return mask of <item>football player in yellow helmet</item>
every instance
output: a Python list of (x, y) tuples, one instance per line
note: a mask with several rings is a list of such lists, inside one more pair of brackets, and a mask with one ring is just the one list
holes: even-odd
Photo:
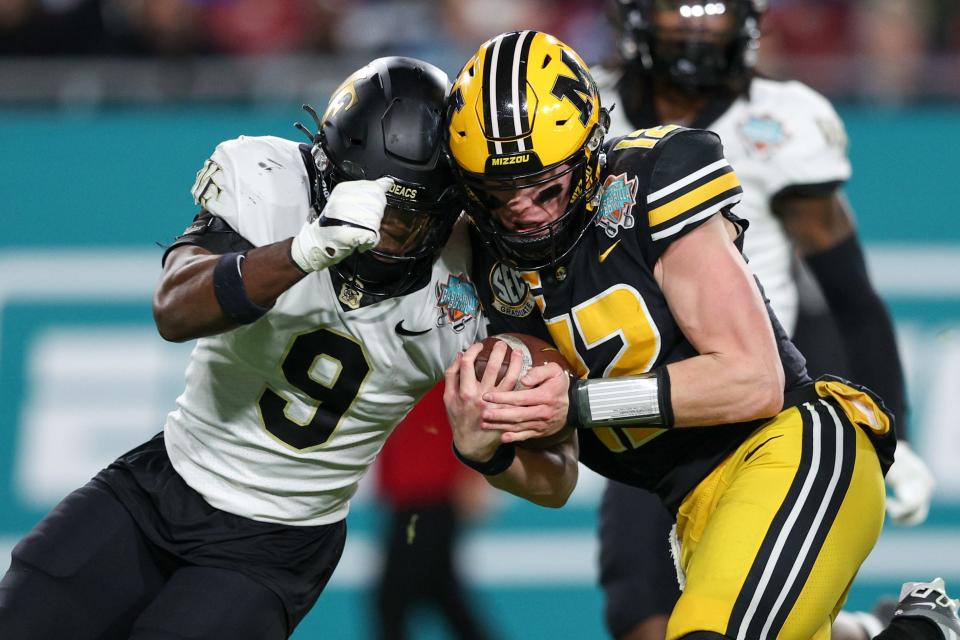
[[(470, 217), (492, 252), (474, 252), (474, 280), (491, 322), (490, 333), (514, 331), (544, 335), (562, 352), (577, 375), (572, 379), (554, 363), (533, 367), (523, 376), (519, 353), (512, 352), (504, 379), (496, 383), (506, 349), (494, 350), (480, 379), (474, 373), (480, 346), (474, 345), (446, 369), (445, 399), (459, 457), (496, 487), (546, 506), (562, 506), (576, 485), (578, 461), (606, 477), (654, 492), (675, 519), (674, 556), (686, 586), (668, 621), (667, 640), (826, 639), (853, 577), (881, 531), (884, 497), (882, 475), (892, 462), (892, 419), (873, 392), (834, 377), (811, 380), (797, 351), (768, 307), (740, 251), (748, 223), (732, 212), (743, 191), (715, 133), (670, 125), (640, 130), (604, 141), (607, 119), (588, 69), (572, 49), (548, 35), (524, 30), (491, 38), (466, 64), (453, 85), (447, 132), (449, 151), (468, 196)], [(535, 437), (550, 437), (550, 445), (515, 446)], [(559, 442), (553, 437), (566, 429), (576, 435)]]
[[(563, 260), (588, 227), (597, 209), (592, 201), (598, 192), (599, 149), (610, 119), (600, 104), (598, 91), (585, 63), (575, 51), (551, 35), (534, 31), (505, 33), (485, 43), (463, 68), (452, 89), (448, 131), (449, 148), (470, 198), (468, 211), (485, 242), (508, 264), (530, 270)], [(562, 205), (562, 215), (548, 220), (543, 211), (530, 210), (522, 220), (508, 228), (489, 214), (528, 188), (537, 188), (530, 203)]]

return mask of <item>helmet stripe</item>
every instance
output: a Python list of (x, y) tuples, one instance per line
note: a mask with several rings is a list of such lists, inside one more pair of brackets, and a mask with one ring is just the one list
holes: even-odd
[[(518, 45), (514, 53), (511, 75), (514, 135), (519, 136), (529, 128), (523, 125), (521, 119), (526, 120), (528, 115), (526, 88), (527, 60), (530, 47), (533, 39), (530, 35), (531, 31), (523, 31), (520, 35)], [(518, 142), (518, 151), (522, 152), (527, 150), (524, 139)]]
[(497, 138), (511, 138), (517, 135), (514, 129), (512, 101), (514, 84), (513, 67), (518, 42), (521, 34), (516, 31), (503, 37), (499, 49), (499, 56), (495, 58), (495, 65), (491, 72), (495, 84), (491, 89), (491, 96), (493, 100), (497, 118), (496, 120), (497, 128), (495, 132)]
[[(497, 113), (497, 101), (498, 81), (497, 65), (500, 64), (500, 47), (503, 43), (503, 38), (498, 38), (490, 54), (490, 95), (489, 99), (490, 119), (490, 136), (496, 140), (500, 137), (500, 119)], [(500, 146), (500, 142), (493, 142), (497, 154), (503, 152)]]
[(502, 153), (501, 144), (497, 141), (500, 137), (500, 124), (497, 111), (497, 94), (499, 75), (495, 70), (499, 62), (500, 48), (505, 36), (501, 36), (494, 39), (487, 49), (484, 65), (484, 80), (483, 85), (487, 91), (484, 97), (487, 114), (487, 137), (494, 139), (494, 149), (493, 153), (498, 154)]
[(483, 103), (485, 137), (488, 139), (488, 145), (490, 153), (497, 153), (493, 147), (493, 143), (489, 141), (493, 136), (493, 132), (495, 125), (493, 123), (494, 117), (493, 102), (490, 91), (492, 78), (491, 70), (494, 56), (494, 49), (499, 46), (500, 37), (488, 44), (484, 53), (482, 88), (482, 105)]

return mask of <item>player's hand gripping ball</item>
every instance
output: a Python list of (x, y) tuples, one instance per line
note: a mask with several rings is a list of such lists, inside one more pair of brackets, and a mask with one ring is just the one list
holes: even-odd
[[(510, 349), (520, 351), (523, 362), (520, 379), (533, 367), (552, 362), (558, 364), (566, 373), (572, 373), (572, 368), (566, 358), (554, 347), (543, 340), (531, 335), (516, 333), (502, 333), (482, 340), (483, 348), (475, 360), (475, 374), (478, 380), (482, 377), (493, 348), (500, 341), (505, 342)], [(574, 430), (568, 427), (551, 436), (518, 442), (518, 446), (534, 449), (545, 448), (566, 440)], [(495, 382), (500, 383), (507, 372), (510, 358), (508, 354), (504, 359)], [(518, 382), (516, 389), (521, 389), (522, 385)]]
[[(535, 336), (517, 333), (504, 333), (486, 338), (482, 341), (483, 348), (475, 360), (475, 374), (480, 380), (485, 370), (494, 345), (501, 341), (505, 343), (512, 350), (516, 350), (521, 353), (523, 361), (520, 377), (522, 378), (532, 367), (552, 362), (556, 363), (565, 371), (570, 372), (571, 368), (565, 357), (553, 346)], [(504, 359), (495, 383), (500, 383), (507, 372), (510, 360), (509, 353)], [(521, 388), (518, 382), (517, 389)]]

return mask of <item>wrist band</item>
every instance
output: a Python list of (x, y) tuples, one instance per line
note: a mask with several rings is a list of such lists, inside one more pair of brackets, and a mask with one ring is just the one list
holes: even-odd
[(452, 448), (455, 455), (463, 464), (482, 474), (489, 476), (498, 475), (508, 469), (512, 465), (516, 452), (515, 443), (501, 444), (490, 459), (486, 461), (478, 461), (467, 458), (459, 451), (454, 443), (452, 443)]
[(670, 379), (665, 365), (653, 371), (640, 375), (598, 379), (572, 380), (569, 391), (568, 423), (579, 428), (614, 427), (626, 427), (646, 425), (670, 428), (675, 424), (670, 392)]
[(664, 428), (670, 428), (674, 427), (675, 419), (672, 405), (671, 388), (671, 384), (668, 369), (665, 365), (660, 367), (656, 370), (658, 383), (658, 401), (659, 409), (662, 421), (661, 426)]
[(578, 385), (581, 381), (573, 373), (569, 373), (568, 400), (568, 410), (566, 427), (579, 428), (583, 426), (580, 420), (580, 412), (579, 389)]
[(296, 238), (292, 238), (290, 249), (287, 253), (288, 260), (290, 264), (305, 275), (309, 275), (310, 272), (304, 269), (293, 256), (294, 245), (296, 242)]
[(265, 314), (270, 308), (257, 305), (249, 298), (242, 279), (241, 266), (246, 254), (239, 252), (223, 254), (219, 259), (213, 273), (213, 285), (216, 298), (225, 316), (230, 319), (240, 324), (249, 324), (257, 320)]

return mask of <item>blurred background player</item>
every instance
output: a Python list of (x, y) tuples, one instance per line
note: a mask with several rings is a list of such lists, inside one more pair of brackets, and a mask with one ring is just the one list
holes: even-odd
[(0, 635), (6, 640), (46, 638), (248, 638), (260, 640), (288, 637), (314, 604), (338, 563), (344, 545), (349, 499), (393, 427), (438, 380), (447, 362), (482, 335), (472, 287), (463, 274), (470, 260), (462, 228), (454, 230), (462, 205), (442, 152), (442, 116), (448, 89), (447, 74), (423, 61), (395, 57), (376, 59), (347, 78), (332, 97), (308, 145), (274, 137), (243, 137), (220, 144), (198, 173), (192, 192), (202, 212), (164, 254), (164, 273), (154, 295), (153, 313), (161, 336), (174, 342), (199, 338), (186, 373), (186, 386), (162, 433), (123, 456), (55, 507), (13, 550), (11, 567), (0, 584)]
[[(927, 468), (906, 443), (907, 413), (902, 370), (889, 313), (870, 282), (849, 206), (840, 189), (851, 173), (843, 124), (827, 100), (800, 82), (771, 80), (754, 74), (761, 19), (767, 0), (725, 0), (698, 2), (683, 0), (614, 0), (610, 10), (619, 38), (622, 59), (618, 74), (605, 78), (604, 106), (612, 106), (610, 135), (622, 135), (664, 123), (714, 130), (722, 137), (724, 152), (743, 184), (744, 194), (736, 212), (751, 223), (743, 251), (780, 321), (808, 360), (808, 369), (813, 376), (828, 372), (848, 376), (878, 392), (895, 416), (900, 440), (895, 464), (886, 477), (892, 493), (886, 509), (894, 522), (911, 525), (924, 521), (935, 484)], [(605, 619), (612, 636), (633, 640), (662, 639), (667, 619), (679, 594), (665, 542), (672, 520), (650, 493), (611, 481), (605, 491), (600, 516), (600, 575), (605, 594)], [(798, 289), (805, 273), (811, 273), (817, 287), (831, 315), (799, 314)]]
[(441, 615), (452, 637), (461, 640), (482, 640), (492, 637), (486, 627), (490, 617), (476, 615), (457, 557), (465, 526), (483, 515), (490, 497), (490, 488), (482, 476), (461, 464), (451, 452), (452, 436), (443, 401), (443, 383), (423, 397), (391, 434), (377, 460), (374, 470), (378, 498), (388, 507), (382, 547), (385, 551), (384, 563), (376, 585), (377, 629), (375, 637), (385, 640), (400, 640), (419, 637), (411, 626), (411, 614), (420, 606), (432, 609)]

